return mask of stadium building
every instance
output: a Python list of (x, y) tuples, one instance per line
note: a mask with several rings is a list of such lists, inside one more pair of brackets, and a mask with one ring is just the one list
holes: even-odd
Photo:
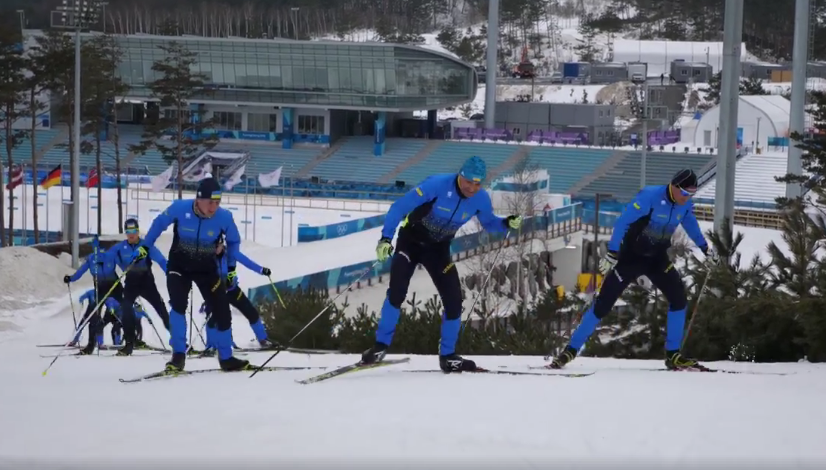
[[(414, 46), (379, 43), (349, 43), (330, 41), (310, 41), (133, 35), (116, 37), (125, 53), (118, 73), (131, 88), (127, 99), (134, 104), (121, 110), (118, 121), (138, 124), (158, 106), (150, 101), (148, 84), (158, 78), (152, 67), (153, 63), (164, 58), (163, 46), (175, 41), (198, 55), (195, 70), (206, 75), (210, 92), (196, 99), (192, 106), (215, 120), (222, 139), (279, 141), (286, 150), (295, 143), (330, 144), (345, 136), (374, 135), (374, 155), (383, 155), (386, 137), (401, 135), (401, 120), (412, 117), (413, 111), (429, 110), (423, 134), (432, 136), (436, 125), (436, 110), (471, 102), (476, 94), (478, 77), (473, 67), (447, 54)], [(169, 114), (173, 110), (158, 110)]]

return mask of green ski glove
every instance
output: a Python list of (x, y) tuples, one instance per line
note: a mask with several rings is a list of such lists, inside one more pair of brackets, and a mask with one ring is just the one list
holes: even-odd
[(521, 227), (522, 223), (522, 217), (519, 215), (512, 215), (507, 217), (504, 221), (505, 225), (511, 230), (517, 230)]
[(388, 238), (381, 238), (377, 246), (376, 251), (377, 258), (379, 262), (383, 262), (387, 260), (391, 256), (393, 252), (393, 247), (391, 243), (392, 240)]

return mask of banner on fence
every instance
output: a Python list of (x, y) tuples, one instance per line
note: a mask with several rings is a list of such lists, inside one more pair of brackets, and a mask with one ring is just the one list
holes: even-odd
[[(311, 274), (275, 283), (275, 287), (280, 291), (303, 289), (330, 290), (340, 286), (345, 286), (360, 278), (368, 270), (373, 270), (370, 275), (364, 276), (364, 280), (388, 274), (390, 269), (390, 259), (383, 263), (374, 265), (376, 261), (368, 261), (356, 264)], [(548, 229), (550, 225), (568, 222), (582, 216), (581, 204), (576, 204), (571, 206), (562, 207), (548, 212), (546, 216), (539, 216), (526, 218), (521, 233), (525, 234)], [(468, 251), (504, 240), (505, 233), (494, 233), (481, 231), (475, 233), (455, 238), (451, 244), (451, 255)], [(248, 289), (248, 296), (253, 303), (275, 301), (275, 292), (270, 284)], [(517, 236), (513, 233), (512, 238)]]
[(386, 214), (322, 226), (298, 227), (298, 243), (304, 243), (337, 238), (383, 226), (386, 216)]

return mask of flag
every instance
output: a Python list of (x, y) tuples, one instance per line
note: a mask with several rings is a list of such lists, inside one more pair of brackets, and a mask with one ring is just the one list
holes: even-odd
[(283, 167), (279, 167), (279, 168), (269, 173), (263, 174), (259, 174), (258, 179), (261, 186), (265, 188), (279, 185), (281, 174)]
[(173, 167), (171, 164), (164, 172), (151, 178), (152, 192), (159, 192), (163, 190), (167, 187), (172, 176), (173, 171)]
[(40, 183), (41, 189), (48, 189), (62, 182), (62, 164), (60, 164), (49, 172)]
[(89, 188), (96, 187), (100, 180), (98, 173), (96, 168), (93, 168), (87, 175), (87, 180), (86, 187)]
[(22, 166), (18, 165), (14, 165), (8, 173), (8, 182), (6, 188), (8, 190), (12, 190), (23, 183), (23, 170)]
[(230, 192), (233, 188), (235, 186), (242, 181), (242, 177), (245, 173), (246, 169), (246, 165), (242, 165), (239, 169), (235, 171), (225, 183), (225, 189)]

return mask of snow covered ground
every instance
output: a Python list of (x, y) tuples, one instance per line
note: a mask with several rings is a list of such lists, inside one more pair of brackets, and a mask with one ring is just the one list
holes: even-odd
[[(160, 370), (168, 356), (143, 352), (129, 358), (99, 357), (61, 357), (45, 377), (41, 375), (55, 350), (34, 345), (65, 338), (72, 319), (59, 309), (42, 309), (23, 335), (0, 339), (0, 354), (10, 359), (0, 364), (4, 384), (0, 388), (0, 460), (34, 468), (48, 463), (66, 468), (177, 461), (205, 468), (221, 463), (239, 469), (258, 467), (260, 463), (302, 465), (321, 463), (327, 468), (361, 468), (380, 462), (406, 468), (431, 463), (473, 464), (480, 468), (535, 468), (552, 462), (572, 467), (621, 462), (670, 468), (721, 463), (766, 465), (778, 468), (802, 468), (826, 461), (822, 437), (826, 432), (826, 409), (822, 405), (822, 391), (826, 385), (826, 366), (809, 364), (714, 363), (717, 368), (793, 374), (784, 376), (648, 372), (663, 366), (661, 362), (579, 358), (568, 367), (573, 372), (597, 372), (585, 378), (452, 375), (405, 372), (411, 370), (435, 370), (438, 366), (435, 356), (414, 356), (409, 364), (358, 373), (307, 386), (294, 382), (324, 371), (320, 370), (263, 372), (250, 381), (245, 373), (203, 375), (124, 385), (117, 381)], [(341, 355), (310, 356), (282, 353), (270, 366), (335, 367), (354, 362), (358, 357)], [(493, 369), (503, 366), (520, 371), (544, 363), (541, 357), (474, 357), (480, 365)], [(189, 359), (189, 370), (217, 367), (215, 359)], [(269, 355), (255, 352), (248, 357), (259, 364)], [(250, 333), (242, 326), (235, 337)]]

